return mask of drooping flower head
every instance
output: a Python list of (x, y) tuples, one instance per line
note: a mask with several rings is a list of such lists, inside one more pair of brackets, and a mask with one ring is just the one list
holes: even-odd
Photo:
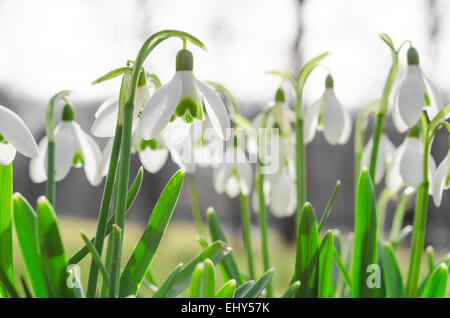
[(444, 159), (439, 165), (434, 176), (433, 181), (431, 185), (433, 196), (434, 203), (436, 206), (440, 206), (444, 189), (448, 189), (450, 186), (450, 137), (449, 139), (449, 148), (447, 156)]
[[(419, 129), (417, 125), (409, 130), (408, 135), (400, 146), (396, 149), (388, 166), (386, 176), (386, 186), (391, 192), (396, 193), (403, 187), (408, 186), (417, 189), (419, 185), (423, 182), (423, 155), (424, 147), (422, 142), (419, 137)], [(429, 153), (428, 162), (428, 175), (430, 179), (430, 184), (432, 184), (433, 177), (435, 173), (436, 167), (433, 157)]]
[(403, 132), (417, 124), (424, 109), (426, 111), (430, 120), (442, 109), (442, 98), (437, 87), (423, 71), (420, 65), (419, 56), (417, 51), (414, 47), (410, 47), (407, 52), (408, 69), (406, 75), (400, 82), (398, 89), (395, 94), (393, 103), (392, 114), (393, 121), (398, 131)]
[(14, 159), (16, 154), (16, 150), (28, 157), (36, 157), (39, 153), (38, 147), (30, 131), (21, 118), (17, 114), (5, 107), (0, 105), (0, 165), (9, 165)]
[[(99, 164), (101, 160), (101, 151), (93, 138), (83, 131), (79, 125), (74, 119), (75, 115), (73, 107), (69, 104), (65, 104), (62, 115), (62, 121), (58, 123), (55, 129), (55, 180), (59, 181), (65, 178), (68, 174), (72, 166), (78, 168), (83, 166), (87, 178), (90, 183), (95, 186), (101, 182), (101, 178), (98, 178), (97, 172)], [(36, 183), (44, 182), (47, 178), (47, 139), (45, 136), (39, 143), (39, 156), (31, 160), (29, 169), (31, 178)]]
[[(226, 139), (226, 130), (231, 126), (226, 108), (218, 94), (209, 87), (200, 81), (196, 79), (193, 73), (193, 57), (191, 52), (185, 49), (181, 49), (177, 54), (176, 61), (176, 72), (171, 81), (157, 90), (148, 102), (143, 111), (140, 129), (142, 138), (148, 140), (157, 138), (165, 145), (169, 147), (179, 144), (189, 134), (190, 128), (192, 123), (197, 120), (201, 121), (205, 118), (204, 113), (206, 112), (213, 126), (217, 133), (222, 139)], [(204, 98), (205, 102), (203, 107), (200, 96)]]
[(334, 91), (334, 82), (332, 76), (328, 75), (325, 81), (325, 90), (323, 94), (319, 99), (306, 109), (304, 120), (304, 139), (306, 144), (313, 140), (317, 130), (323, 130), (325, 138), (331, 145), (340, 144), (345, 144), (348, 140), (350, 136), (352, 127), (351, 118), (348, 112), (337, 98)]

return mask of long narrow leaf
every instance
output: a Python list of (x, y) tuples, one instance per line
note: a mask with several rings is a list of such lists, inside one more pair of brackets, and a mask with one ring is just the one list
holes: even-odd
[(161, 285), (152, 297), (155, 298), (165, 298), (167, 295), (171, 287), (174, 282), (176, 277), (180, 271), (183, 265), (184, 264), (180, 263), (175, 268)]
[(92, 257), (95, 263), (100, 270), (101, 274), (102, 272), (103, 280), (107, 283), (105, 284), (109, 284), (110, 278), (109, 274), (106, 269), (103, 263), (102, 262), (101, 258), (94, 246), (89, 240), (85, 234), (83, 233), (80, 234)]
[(12, 201), (13, 189), (12, 168), (12, 164), (7, 165), (0, 165), (0, 268), (8, 278), (12, 285), (14, 285), (13, 264), (12, 222)]
[(67, 283), (68, 274), (67, 269), (68, 265), (63, 246), (57, 222), (55, 213), (49, 201), (42, 195), (37, 202), (37, 214), (38, 234), (41, 253), (41, 262), (50, 291), (50, 295), (53, 297), (76, 297), (73, 289), (68, 288)]
[(400, 271), (392, 246), (388, 242), (383, 244), (382, 268), (382, 272), (384, 276), (384, 280), (386, 288), (386, 296), (390, 298), (404, 298), (405, 294), (403, 283)]
[(335, 199), (340, 188), (341, 184), (340, 180), (338, 180), (336, 184), (332, 194), (324, 212), (322, 215), (321, 219), (318, 226), (318, 232), (320, 233), (330, 213)]
[(300, 281), (297, 281), (293, 282), (281, 297), (282, 298), (292, 298), (296, 293), (301, 284)]
[(446, 264), (442, 263), (432, 272), (429, 278), (422, 293), (421, 298), (442, 298), (445, 294), (448, 277), (448, 268)]
[(15, 229), (20, 249), (24, 263), (30, 282), (35, 297), (41, 298), (45, 298), (49, 296), (49, 294), (41, 266), (41, 257), (38, 242), (37, 216), (30, 204), (27, 201), (21, 194), (17, 193), (13, 195), (13, 209)]
[(120, 288), (119, 295), (123, 297), (131, 295), (136, 295), (155, 254), (160, 242), (169, 222), (178, 199), (184, 179), (184, 173), (180, 170), (171, 178), (163, 191), (154, 208), (146, 228), (140, 240), (126, 265), (120, 278)]
[(367, 170), (363, 169), (360, 176), (357, 190), (355, 219), (352, 276), (351, 297), (373, 297), (375, 294), (375, 288), (370, 288), (366, 283), (368, 276), (367, 272), (369, 265), (377, 264), (377, 221), (375, 201), (374, 186)]
[(333, 240), (333, 233), (329, 230), (325, 235), (320, 246), (319, 261), (318, 287), (318, 297), (325, 298), (334, 297), (334, 293), (332, 280), (333, 258), (334, 245)]
[(214, 265), (211, 260), (207, 259), (205, 261), (198, 264), (195, 269), (192, 277), (190, 294), (190, 298), (211, 298), (215, 296), (215, 274)]
[(270, 282), (272, 278), (274, 273), (274, 270), (275, 269), (271, 268), (262, 275), (261, 276), (242, 297), (243, 298), (256, 298), (260, 296), (264, 289)]
[(235, 294), (234, 298), (242, 298), (247, 292), (255, 283), (254, 279), (246, 282), (237, 288)]
[(217, 293), (216, 292), (215, 298), (233, 298), (235, 294), (237, 285), (235, 280), (233, 279), (231, 279), (222, 286)]

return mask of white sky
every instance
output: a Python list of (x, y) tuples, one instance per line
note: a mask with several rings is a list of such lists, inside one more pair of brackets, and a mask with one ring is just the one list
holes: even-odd
[[(280, 80), (263, 73), (272, 69), (287, 69), (291, 63), (291, 50), (295, 35), (296, 1), (254, 0), (201, 0), (193, 1), (171, 0), (160, 1), (76, 0), (0, 1), (0, 85), (17, 95), (23, 94), (45, 104), (51, 95), (64, 88), (77, 91), (76, 99), (86, 101), (106, 98), (117, 90), (120, 81), (91, 87), (90, 82), (111, 69), (123, 65), (128, 58), (133, 60), (143, 40), (152, 32), (168, 28), (180, 29), (192, 33), (206, 44), (208, 52), (193, 49), (195, 61), (194, 71), (199, 79), (219, 81), (228, 87), (241, 102), (251, 102), (263, 106), (270, 100)], [(334, 76), (337, 95), (348, 107), (360, 107), (380, 95), (390, 62), (389, 50), (377, 37), (377, 32), (385, 32), (392, 36), (396, 45), (410, 38), (421, 54), (422, 65), (441, 89), (450, 87), (449, 65), (450, 45), (449, 20), (450, 2), (440, 2), (439, 11), (443, 14), (441, 32), (436, 51), (429, 44), (428, 31), (427, 0), (375, 0), (371, 1), (351, 0), (338, 1), (328, 0), (305, 0), (303, 54), (306, 59), (328, 50), (333, 53), (324, 63)], [(165, 83), (174, 73), (174, 57), (181, 44), (179, 40), (169, 40), (155, 50), (147, 64), (151, 72), (156, 72)], [(318, 97), (323, 89), (325, 70), (319, 70), (311, 77), (306, 93), (308, 100)], [(400, 57), (403, 68), (405, 63), (405, 51)]]

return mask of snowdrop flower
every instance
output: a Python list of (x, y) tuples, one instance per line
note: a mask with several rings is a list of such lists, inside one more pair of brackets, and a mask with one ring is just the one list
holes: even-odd
[(348, 112), (337, 98), (333, 89), (334, 85), (333, 78), (329, 74), (325, 81), (325, 85), (326, 89), (320, 99), (315, 102), (306, 109), (304, 120), (304, 138), (306, 144), (313, 140), (317, 130), (323, 130), (325, 138), (331, 145), (341, 144), (345, 144), (348, 140), (350, 136), (352, 127), (351, 118)]
[(441, 96), (435, 84), (428, 78), (419, 65), (419, 56), (417, 50), (413, 47), (409, 47), (407, 54), (408, 67), (406, 76), (401, 81), (397, 90), (394, 96), (394, 102), (392, 110), (393, 121), (398, 131), (403, 132), (418, 123), (423, 110), (427, 110), (426, 111), (430, 120), (441, 110), (443, 105)]
[(21, 118), (17, 114), (5, 107), (0, 105), (0, 165), (9, 165), (13, 160), (15, 158), (16, 150), (28, 157), (36, 157), (39, 153), (38, 147), (30, 131)]
[[(71, 166), (78, 167), (83, 166), (88, 180), (93, 186), (98, 185), (101, 181), (97, 174), (98, 167), (101, 160), (101, 153), (99, 148), (94, 139), (84, 132), (78, 124), (74, 120), (74, 111), (71, 105), (67, 104), (63, 108), (62, 121), (55, 127), (55, 180), (59, 181), (65, 178), (70, 170)], [(37, 183), (44, 182), (47, 178), (47, 139), (45, 136), (39, 143), (40, 156), (32, 159), (30, 163), (30, 175), (32, 180)]]
[[(91, 128), (91, 132), (94, 136), (101, 137), (114, 137), (119, 107), (119, 97), (111, 97), (102, 103), (95, 114), (95, 120)], [(145, 71), (141, 71), (135, 95), (134, 105), (133, 132), (135, 131), (138, 124), (140, 114), (143, 108), (150, 98), (150, 91), (149, 86), (146, 81)]]
[(442, 161), (437, 169), (432, 182), (431, 185), (433, 196), (434, 203), (436, 206), (440, 206), (442, 198), (442, 194), (444, 189), (448, 189), (450, 185), (450, 149), (447, 155), (443, 161)]
[[(140, 128), (142, 138), (147, 140), (152, 139), (159, 138), (163, 144), (169, 147), (179, 144), (189, 133), (191, 125), (195, 120), (204, 120), (204, 111), (208, 115), (214, 128), (219, 136), (224, 140), (226, 135), (226, 130), (230, 127), (230, 123), (227, 111), (225, 106), (218, 94), (209, 87), (200, 81), (196, 79), (193, 73), (193, 57), (191, 52), (185, 49), (181, 49), (177, 54), (176, 61), (176, 72), (171, 81), (157, 90), (148, 102), (143, 111)], [(199, 96), (199, 92), (205, 101), (204, 109)]]
[[(379, 146), (377, 154), (377, 158), (375, 172), (375, 184), (378, 184), (382, 179), (385, 173), (386, 168), (390, 162), (393, 154), (395, 150), (395, 146), (393, 144), (389, 139), (386, 134), (382, 134), (380, 139)], [(373, 139), (371, 139), (366, 145), (363, 150), (361, 160), (361, 167), (369, 167), (370, 165), (371, 156), (373, 144)]]
[(214, 172), (213, 179), (214, 188), (217, 193), (221, 194), (225, 192), (230, 198), (235, 198), (241, 193), (246, 196), (249, 195), (252, 187), (253, 179), (253, 173), (251, 165), (248, 161), (244, 152), (237, 146), (233, 145), (228, 147), (225, 153), (225, 162), (220, 165)]
[[(412, 128), (402, 144), (394, 152), (386, 174), (386, 184), (389, 190), (394, 193), (398, 192), (402, 187), (407, 186), (413, 187), (415, 190), (423, 181), (423, 145), (418, 136), (418, 129), (416, 126)], [(436, 166), (434, 160), (431, 155), (429, 155), (428, 164), (430, 183), (431, 185)]]

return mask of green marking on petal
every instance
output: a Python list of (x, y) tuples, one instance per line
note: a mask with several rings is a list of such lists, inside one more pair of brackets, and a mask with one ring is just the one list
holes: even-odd
[(183, 119), (186, 123), (190, 124), (194, 122), (194, 118), (193, 118), (187, 113), (186, 113), (183, 118)]
[(85, 162), (84, 163), (84, 159), (81, 153), (77, 152), (74, 156), (73, 158), (72, 165), (76, 167), (84, 166)]
[(431, 105), (429, 96), (427, 92), (424, 93), (424, 98), (426, 105), (426, 106), (430, 106)]
[(196, 103), (189, 97), (183, 97), (179, 102), (177, 107), (175, 111), (176, 116), (181, 117), (183, 117), (188, 111), (192, 118), (197, 118), (198, 114), (198, 108), (197, 103)]
[(177, 117), (178, 116), (172, 115), (172, 118), (171, 116), (170, 122), (173, 122)]
[(4, 144), (8, 144), (8, 141), (3, 137), (4, 136), (0, 134), (0, 143)]
[(152, 149), (152, 150), (161, 149), (162, 147), (162, 146), (158, 144), (156, 140), (152, 139), (150, 140), (146, 140), (142, 139), (140, 145), (140, 150), (142, 151), (146, 149), (148, 147)]

